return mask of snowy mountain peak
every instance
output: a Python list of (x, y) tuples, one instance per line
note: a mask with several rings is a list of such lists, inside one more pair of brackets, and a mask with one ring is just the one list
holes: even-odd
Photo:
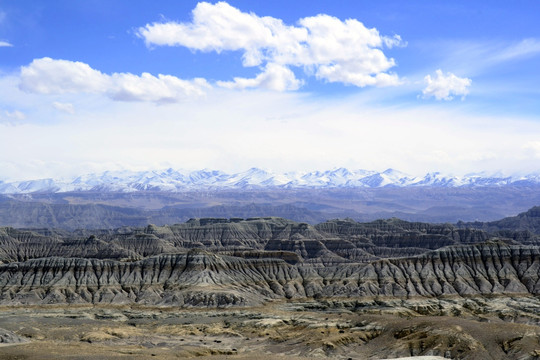
[(43, 179), (12, 182), (0, 182), (0, 194), (46, 193), (57, 192), (85, 191), (120, 192), (151, 191), (179, 191), (202, 190), (237, 189), (292, 188), (367, 188), (392, 187), (470, 187), (514, 185), (519, 186), (540, 185), (540, 173), (523, 176), (505, 176), (501, 174), (490, 175), (483, 173), (474, 173), (460, 177), (445, 175), (439, 172), (432, 172), (420, 177), (413, 177), (394, 169), (387, 169), (382, 172), (366, 170), (352, 170), (341, 168), (325, 171), (274, 173), (268, 170), (253, 168), (243, 172), (229, 174), (219, 170), (205, 169), (189, 172), (170, 169), (159, 171), (106, 171), (100, 174), (86, 174), (68, 180), (52, 179)]

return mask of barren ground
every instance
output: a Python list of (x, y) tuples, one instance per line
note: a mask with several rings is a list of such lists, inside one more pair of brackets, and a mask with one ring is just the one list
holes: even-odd
[[(540, 357), (540, 328), (537, 321), (536, 308), (540, 302), (535, 298), (521, 299), (499, 298), (486, 301), (411, 301), (407, 303), (379, 303), (377, 307), (348, 302), (307, 300), (303, 302), (276, 301), (262, 307), (225, 309), (190, 309), (169, 307), (117, 306), (23, 306), (0, 308), (0, 327), (30, 341), (26, 343), (0, 347), (0, 359), (147, 359), (153, 357), (164, 359), (196, 358), (203, 359), (268, 359), (272, 358), (303, 359), (321, 358), (344, 359), (380, 359), (413, 356), (437, 355), (460, 359), (534, 359)], [(504, 304), (504, 309), (512, 308), (512, 303), (521, 303), (520, 307), (532, 309), (528, 317), (526, 312), (504, 313), (496, 310)], [(485, 304), (482, 310), (473, 304)]]

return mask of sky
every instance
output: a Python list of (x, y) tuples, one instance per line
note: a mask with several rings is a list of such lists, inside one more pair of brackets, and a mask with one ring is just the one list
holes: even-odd
[(459, 176), (474, 172), (513, 174), (539, 173), (540, 169), (540, 7), (539, 1), (391, 1), (335, 0), (197, 2), (188, 0), (139, 1), (103, 0), (0, 0), (0, 181), (67, 177), (110, 170), (209, 169), (237, 172), (257, 167), (277, 172), (327, 170), (341, 167), (382, 171), (390, 167), (415, 176), (435, 171)]

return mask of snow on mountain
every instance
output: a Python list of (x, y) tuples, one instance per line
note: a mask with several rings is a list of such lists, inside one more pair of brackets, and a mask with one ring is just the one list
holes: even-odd
[(513, 185), (517, 186), (540, 185), (540, 173), (523, 176), (506, 176), (499, 174), (473, 173), (461, 177), (444, 175), (438, 172), (429, 173), (422, 177), (413, 177), (393, 169), (388, 169), (382, 172), (363, 170), (350, 170), (343, 168), (325, 171), (276, 173), (256, 168), (252, 168), (247, 171), (231, 174), (216, 170), (206, 169), (188, 172), (171, 169), (160, 171), (109, 171), (99, 174), (85, 174), (72, 179), (42, 179), (13, 182), (0, 182), (0, 194), (48, 193), (55, 192), (86, 191), (119, 192), (154, 191), (180, 191), (210, 189), (249, 189), (272, 188), (325, 188), (356, 187), (367, 188), (390, 187), (472, 187)]
[(231, 175), (225, 183), (228, 186), (243, 188), (257, 186), (263, 186), (263, 183), (267, 182), (272, 183), (270, 180), (274, 175), (262, 169), (252, 168), (247, 171)]
[(45, 192), (58, 192), (62, 190), (62, 184), (52, 179), (41, 179), (37, 180), (22, 181), (17, 183), (6, 184), (7, 186), (11, 185), (11, 187), (16, 189), (15, 193), (22, 193)]
[(445, 176), (438, 172), (433, 172), (425, 175), (422, 179), (415, 183), (415, 185), (420, 186), (425, 186), (446, 187), (457, 187), (467, 185), (460, 178), (451, 176)]
[(376, 187), (395, 186), (399, 187), (408, 186), (414, 184), (414, 178), (409, 177), (408, 175), (393, 169), (388, 169), (381, 173), (373, 173), (357, 180), (358, 186), (371, 187), (369, 188)]
[(217, 182), (227, 181), (230, 175), (220, 171), (214, 170), (204, 169), (202, 170), (195, 171), (188, 174), (185, 179), (184, 184), (190, 184), (204, 186), (212, 185)]

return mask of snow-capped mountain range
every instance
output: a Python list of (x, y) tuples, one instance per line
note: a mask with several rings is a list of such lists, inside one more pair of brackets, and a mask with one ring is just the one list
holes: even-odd
[(109, 171), (99, 174), (89, 174), (70, 179), (45, 179), (9, 182), (0, 182), (0, 194), (51, 193), (77, 191), (125, 192), (148, 191), (168, 191), (173, 192), (195, 190), (287, 188), (345, 188), (416, 187), (460, 187), (522, 185), (540, 185), (540, 174), (533, 174), (522, 176), (487, 175), (482, 173), (471, 174), (460, 177), (444, 175), (437, 172), (429, 173), (422, 177), (413, 177), (392, 169), (388, 169), (382, 172), (363, 170), (350, 170), (343, 168), (325, 171), (276, 173), (256, 168), (252, 168), (244, 172), (230, 174), (220, 171), (207, 169), (189, 172), (183, 172), (171, 169), (160, 171)]

